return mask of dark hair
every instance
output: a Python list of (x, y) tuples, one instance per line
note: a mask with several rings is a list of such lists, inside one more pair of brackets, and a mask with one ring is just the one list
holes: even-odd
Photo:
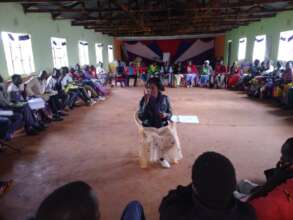
[(69, 183), (57, 189), (50, 194), (41, 204), (37, 211), (36, 215), (35, 220), (99, 220), (100, 216), (98, 202), (94, 195), (91, 187), (87, 183), (80, 181)]
[(165, 91), (165, 90), (164, 86), (159, 78), (155, 77), (154, 78), (150, 78), (147, 82), (147, 86), (150, 86), (152, 84), (156, 85), (156, 86), (159, 90), (160, 91)]
[(288, 139), (287, 139), (285, 143), (283, 145), (281, 149), (281, 154), (282, 154), (281, 158), (282, 162), (293, 164), (293, 137), (292, 137)]
[(211, 208), (225, 208), (230, 205), (233, 198), (233, 193), (236, 188), (236, 177), (235, 170), (232, 164), (229, 159), (222, 155), (218, 153), (214, 152), (206, 152), (199, 156), (194, 163), (192, 170), (192, 178), (193, 186), (195, 187), (198, 198), (203, 204)]
[(4, 82), (4, 80), (1, 74), (0, 76), (0, 83)]

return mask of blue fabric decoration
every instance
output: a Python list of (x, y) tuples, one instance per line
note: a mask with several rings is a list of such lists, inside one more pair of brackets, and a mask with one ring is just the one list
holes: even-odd
[(263, 41), (264, 39), (265, 38), (261, 38), (259, 39), (255, 38), (255, 41), (258, 42), (258, 43)]
[(281, 36), (280, 39), (280, 40), (285, 41), (286, 41), (286, 38)]
[(66, 42), (62, 42), (62, 46), (65, 46), (66, 44)]
[(89, 45), (87, 44), (89, 43), (85, 42), (80, 41), (80, 44), (84, 46)]
[(21, 35), (17, 38), (21, 41), (29, 40), (30, 38), (30, 36), (28, 35)]
[(288, 38), (288, 42), (292, 40), (293, 40), (293, 35)]
[(13, 41), (14, 41), (14, 38), (12, 34), (8, 33), (8, 37)]

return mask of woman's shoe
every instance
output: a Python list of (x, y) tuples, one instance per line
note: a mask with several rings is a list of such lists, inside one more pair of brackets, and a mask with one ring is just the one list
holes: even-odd
[(160, 163), (163, 168), (167, 169), (171, 168), (171, 167), (170, 163), (166, 160), (164, 159), (160, 159)]

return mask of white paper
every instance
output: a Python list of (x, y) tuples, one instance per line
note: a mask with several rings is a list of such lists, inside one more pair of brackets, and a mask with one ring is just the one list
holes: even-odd
[(13, 116), (13, 111), (7, 110), (0, 110), (0, 116)]
[(195, 115), (173, 115), (171, 119), (174, 122), (181, 123), (185, 123), (198, 124), (199, 122), (199, 120), (197, 116)]
[(44, 108), (45, 108), (45, 101), (41, 98), (36, 98), (29, 100), (28, 103), (31, 109), (34, 110), (38, 110)]

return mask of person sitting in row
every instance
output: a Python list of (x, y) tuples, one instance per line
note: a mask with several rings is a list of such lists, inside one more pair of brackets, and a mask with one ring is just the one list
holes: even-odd
[(225, 82), (226, 77), (227, 73), (227, 69), (225, 65), (224, 66), (224, 62), (223, 60), (219, 60), (216, 64), (215, 67), (214, 76), (213, 74), (214, 81), (213, 79), (214, 83), (214, 86), (217, 88), (224, 88), (226, 87)]
[(278, 219), (287, 220), (291, 220), (293, 215), (293, 206), (292, 202), (293, 196), (293, 138), (289, 138), (283, 145), (281, 149), (281, 157), (275, 168), (264, 171), (267, 178), (266, 183), (252, 190), (253, 192), (249, 199), (249, 203), (255, 208), (258, 220), (273, 220)]
[[(288, 61), (286, 64), (285, 70), (283, 72), (281, 77), (283, 90), (282, 91), (282, 98), (281, 103), (287, 106), (289, 105), (289, 101), (288, 97), (289, 93), (289, 89), (293, 87), (293, 77), (292, 62)], [(291, 103), (292, 104), (293, 106), (293, 103)]]
[(81, 73), (82, 78), (82, 82), (83, 86), (87, 85), (94, 89), (98, 97), (93, 97), (101, 100), (105, 100), (107, 95), (109, 95), (109, 91), (101, 84), (97, 78), (94, 78), (90, 72), (89, 66), (86, 65)]
[(181, 82), (184, 77), (183, 73), (183, 69), (182, 64), (181, 62), (177, 62), (179, 63), (175, 63), (173, 66), (173, 69), (175, 81), (175, 87), (179, 87), (181, 86)]
[(239, 81), (241, 77), (241, 70), (239, 66), (237, 61), (235, 61), (231, 67), (229, 73), (229, 74), (227, 78), (227, 88), (236, 88)]
[(76, 105), (77, 100), (80, 99), (87, 105), (89, 106), (92, 105), (93, 102), (86, 92), (85, 89), (75, 84), (68, 69), (69, 68), (63, 68), (63, 72), (62, 74), (63, 76), (61, 81), (62, 89), (68, 97), (68, 102), (67, 102), (70, 109), (73, 109)]
[(125, 66), (125, 74), (126, 80), (125, 78), (126, 86), (129, 87), (129, 85), (130, 79), (134, 79), (134, 81), (133, 86), (136, 87), (137, 83), (137, 70), (133, 63), (134, 62), (129, 62), (129, 66)]
[(196, 66), (196, 65), (193, 64), (192, 61), (189, 61), (187, 66), (186, 67), (186, 81), (187, 87), (192, 87), (197, 85), (199, 72)]
[(147, 70), (148, 73), (150, 78), (155, 77), (159, 77), (160, 69), (160, 67), (156, 64), (158, 63), (152, 62), (154, 63), (150, 64)]
[[(41, 131), (43, 131), (45, 127), (43, 123), (39, 120), (35, 116), (33, 112), (26, 101), (24, 100), (19, 88), (22, 82), (21, 79), (22, 78), (18, 75), (13, 75), (12, 78), (12, 82), (10, 86), (9, 85), (9, 90), (6, 90), (2, 76), (0, 76), (0, 108), (3, 110), (12, 110), (14, 115), (21, 114), (21, 115), (23, 119), (25, 131), (28, 135), (32, 135), (36, 134)], [(24, 101), (19, 101), (19, 100), (23, 100)]]
[(199, 156), (195, 161), (192, 168), (192, 183), (187, 186), (178, 186), (177, 189), (170, 191), (167, 196), (163, 198), (159, 209), (160, 215), (160, 220), (205, 220), (209, 219), (222, 220), (234, 220), (238, 219), (245, 220), (256, 220), (256, 212), (250, 204), (242, 202), (234, 197), (233, 193), (236, 189), (236, 173), (231, 161), (221, 154), (214, 152), (206, 152)]
[(138, 73), (138, 77), (140, 77), (144, 83), (146, 83), (149, 77), (148, 77), (146, 65), (145, 67), (144, 63), (140, 63), (139, 61), (137, 68)]
[(43, 99), (49, 104), (49, 107), (53, 114), (53, 118), (51, 118), (55, 121), (60, 121), (61, 117), (68, 115), (62, 111), (62, 108), (56, 92), (48, 91), (46, 91), (47, 80), (49, 76), (47, 72), (42, 70), (38, 77), (32, 77), (27, 81), (25, 83), (25, 91), (27, 96), (30, 97), (39, 97)]
[[(101, 220), (100, 204), (96, 194), (91, 186), (84, 182), (80, 181), (76, 181), (64, 185), (58, 188), (50, 194), (42, 201), (35, 214), (34, 217), (30, 217), (28, 220)], [(123, 212), (120, 220), (145, 220), (144, 210), (141, 204), (137, 200), (129, 203)]]
[(117, 83), (120, 83), (121, 87), (125, 87), (126, 86), (125, 75), (126, 75), (125, 70), (123, 63), (119, 60), (118, 63), (116, 70), (115, 82), (115, 86), (117, 86)]
[[(14, 115), (8, 116), (2, 116), (0, 113), (0, 140), (8, 141), (12, 139), (12, 136), (17, 129), (19, 129), (23, 127), (23, 118), (21, 114), (16, 112), (12, 114)], [(5, 110), (3, 108), (2, 110), (0, 106), (0, 111), (1, 111)], [(0, 152), (2, 147), (0, 143)]]
[(210, 79), (213, 74), (213, 70), (211, 66), (210, 67), (210, 63), (209, 60), (205, 60), (203, 65), (200, 77), (199, 83), (200, 87), (208, 87), (210, 83), (213, 83)]

